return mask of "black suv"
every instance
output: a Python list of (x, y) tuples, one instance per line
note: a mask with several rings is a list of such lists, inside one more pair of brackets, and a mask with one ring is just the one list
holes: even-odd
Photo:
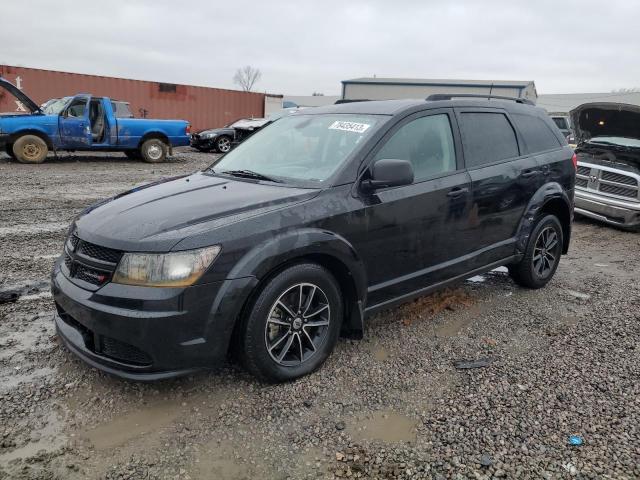
[(137, 188), (91, 207), (75, 219), (52, 275), (52, 289), (58, 313), (55, 322), (59, 334), (70, 350), (95, 367), (126, 378), (152, 380), (213, 366), (233, 352), (254, 375), (270, 381), (285, 381), (310, 373), (325, 361), (341, 334), (362, 335), (365, 316), (498, 266), (507, 265), (514, 281), (529, 288), (541, 288), (551, 279), (570, 241), (576, 159), (559, 130), (544, 112), (523, 100), (456, 98), (441, 95), (430, 99), (362, 102), (305, 110), (272, 123), (203, 171)]

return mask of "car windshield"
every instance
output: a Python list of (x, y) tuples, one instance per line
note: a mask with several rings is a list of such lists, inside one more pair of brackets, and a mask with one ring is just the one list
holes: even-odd
[(596, 144), (602, 144), (615, 145), (625, 147), (640, 148), (640, 139), (634, 138), (623, 137), (609, 136), (600, 136), (589, 139), (589, 143)]
[(283, 182), (301, 182), (320, 183), (328, 179), (354, 150), (373, 130), (379, 119), (371, 115), (325, 114), (327, 115), (296, 115), (282, 118), (261, 130), (242, 143), (212, 166), (215, 173), (247, 171)]
[(71, 98), (72, 97), (63, 97), (65, 98), (53, 99), (48, 101), (43, 104), (42, 110), (45, 114), (50, 115), (59, 115), (62, 111)]

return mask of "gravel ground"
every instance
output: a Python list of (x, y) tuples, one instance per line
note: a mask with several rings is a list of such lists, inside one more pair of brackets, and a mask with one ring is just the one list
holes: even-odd
[[(47, 292), (48, 275), (55, 257), (60, 253), (68, 221), (86, 205), (145, 181), (191, 171), (209, 164), (213, 157), (184, 149), (163, 165), (150, 165), (112, 156), (64, 156), (39, 166), (20, 165), (0, 156), (0, 289), (23, 287), (22, 296), (16, 302), (0, 304), (0, 479), (105, 478), (109, 479), (374, 478), (640, 478), (640, 253), (640, 236), (577, 219), (570, 254), (564, 257), (554, 280), (542, 291), (517, 288), (502, 269), (469, 280), (449, 290), (378, 315), (368, 321), (364, 341), (341, 340), (325, 366), (315, 374), (287, 385), (262, 385), (233, 365), (193, 376), (152, 384), (140, 384), (112, 378), (82, 364), (54, 338), (52, 301)], [(453, 366), (459, 360), (486, 360), (483, 368), (460, 370)], [(580, 435), (583, 445), (570, 446), (569, 435)]]

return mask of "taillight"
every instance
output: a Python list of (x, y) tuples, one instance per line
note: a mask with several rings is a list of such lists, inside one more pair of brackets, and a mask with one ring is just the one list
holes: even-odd
[(185, 129), (185, 133), (186, 135), (190, 135), (191, 131), (191, 125), (189, 124), (187, 124)]
[(576, 153), (574, 153), (571, 159), (574, 167), (577, 171), (577, 157)]

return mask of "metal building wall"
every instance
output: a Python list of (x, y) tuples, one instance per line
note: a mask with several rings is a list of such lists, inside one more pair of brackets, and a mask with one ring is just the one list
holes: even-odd
[[(175, 85), (175, 92), (160, 92), (160, 82), (155, 82), (61, 72), (55, 71), (0, 65), (0, 75), (19, 86), (23, 92), (39, 104), (51, 98), (70, 96), (80, 93), (89, 93), (96, 96), (104, 96), (129, 102), (134, 116), (164, 119), (184, 119), (190, 122), (194, 131), (206, 128), (220, 127), (242, 117), (260, 117), (264, 116), (265, 94), (187, 85)], [(14, 98), (0, 89), (0, 112), (16, 111)]]

